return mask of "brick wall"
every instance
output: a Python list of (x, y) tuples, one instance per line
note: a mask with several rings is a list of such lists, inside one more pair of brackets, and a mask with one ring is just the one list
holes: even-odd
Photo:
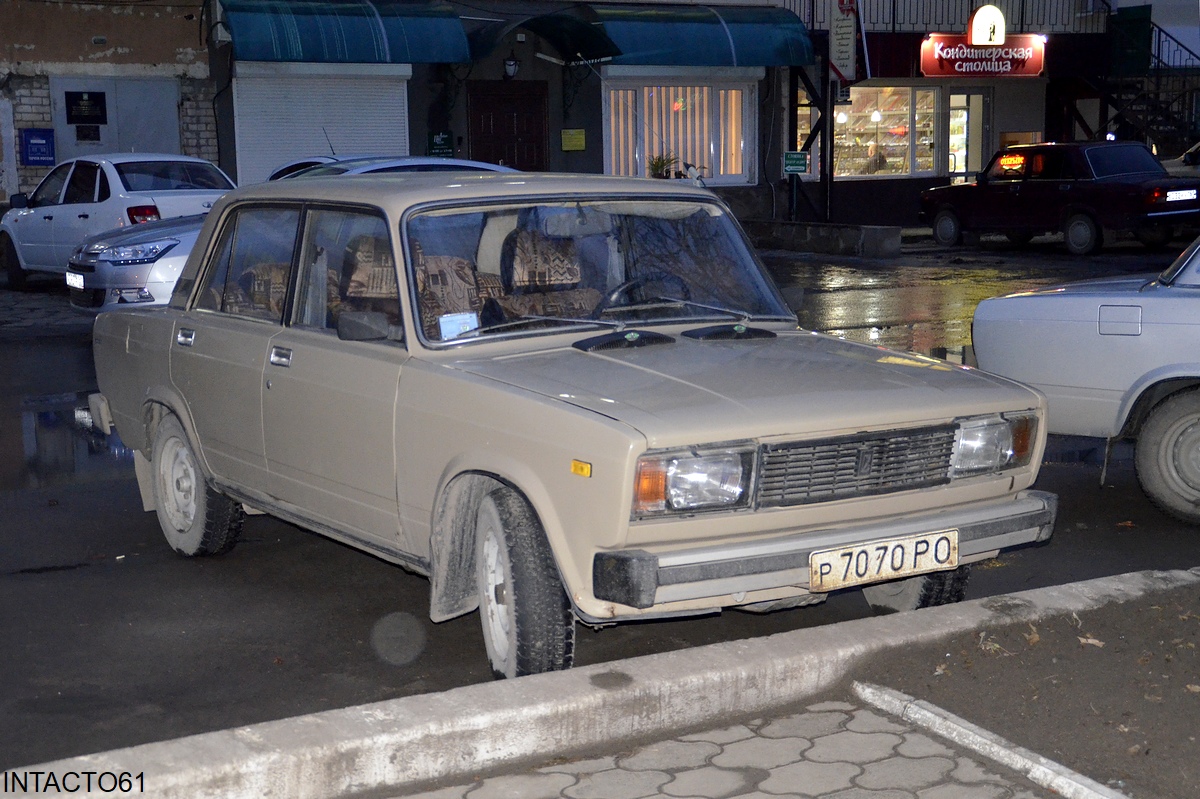
[(17, 154), (18, 192), (31, 192), (37, 184), (49, 171), (49, 167), (24, 166), (20, 164), (20, 130), (27, 128), (53, 128), (49, 83), (48, 77), (28, 77), (14, 76), (9, 87), (13, 103), (14, 126), (17, 132), (17, 139), (14, 143), (18, 150)]
[(214, 90), (210, 81), (184, 78), (180, 86), (180, 124), (181, 152), (186, 155), (203, 158), (216, 163), (219, 157), (216, 121), (213, 106)]

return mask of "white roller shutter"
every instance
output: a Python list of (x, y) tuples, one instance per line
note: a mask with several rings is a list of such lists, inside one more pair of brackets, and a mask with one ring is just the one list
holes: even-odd
[(407, 85), (412, 72), (409, 65), (286, 64), (239, 62), (233, 84), (238, 183), (244, 185), (264, 181), (274, 167), (288, 160), (333, 152), (340, 155), (409, 154)]

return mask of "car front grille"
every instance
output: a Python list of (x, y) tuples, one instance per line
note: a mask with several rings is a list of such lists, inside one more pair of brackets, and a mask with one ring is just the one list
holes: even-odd
[(821, 440), (765, 445), (761, 446), (757, 504), (761, 507), (782, 507), (888, 493), (949, 483), (949, 469), (957, 428), (953, 424), (936, 427), (855, 435)]

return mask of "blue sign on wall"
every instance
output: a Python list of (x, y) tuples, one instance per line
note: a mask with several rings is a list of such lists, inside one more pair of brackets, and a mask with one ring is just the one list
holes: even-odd
[(21, 130), (21, 164), (27, 166), (52, 166), (56, 164), (54, 129), (28, 128)]

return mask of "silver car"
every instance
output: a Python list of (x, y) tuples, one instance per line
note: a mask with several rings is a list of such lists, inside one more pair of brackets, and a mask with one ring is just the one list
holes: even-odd
[(99, 392), (89, 402), (103, 432), (115, 426), (134, 456), (144, 508), (156, 512), (168, 544), (186, 556), (216, 555), (237, 544), (245, 506), (277, 516), (431, 578), (430, 617), (439, 622), (478, 610), (492, 670), (508, 677), (570, 666), (577, 622), (591, 625), (739, 608), (762, 611), (819, 603), (834, 590), (862, 589), (872, 606), (893, 612), (955, 601), (964, 596), (969, 564), (1052, 535), (1057, 497), (1032, 489), (1045, 444), (1043, 397), (1018, 383), (963, 367), (801, 330), (727, 207), (708, 191), (668, 181), (583, 175), (443, 173), (277, 181), (231, 192), (211, 212), (166, 310), (122, 309), (99, 315), (93, 331)]
[(1138, 478), (1147, 495), (1166, 512), (1191, 523), (1200, 523), (1200, 365), (1196, 347), (1200, 336), (1200, 242), (1198, 238), (1163, 273), (1082, 281), (984, 300), (976, 309), (973, 325), (974, 349), (980, 368), (1032, 385), (1047, 395), (1049, 432), (1102, 438), (1111, 443), (1124, 439), (1136, 439), (1135, 459)]

